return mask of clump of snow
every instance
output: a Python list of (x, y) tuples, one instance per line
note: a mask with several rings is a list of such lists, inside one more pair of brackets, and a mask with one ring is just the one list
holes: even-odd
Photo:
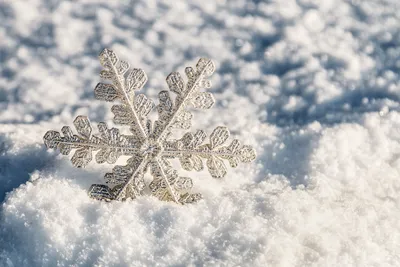
[[(4, 0), (0, 5), (0, 138), (0, 266), (272, 266), (400, 266), (400, 214), (399, 210), (400, 132), (400, 71), (400, 2), (396, 0), (338, 1), (214, 1), (122, 1), (88, 0), (71, 2), (39, 0)], [(161, 202), (152, 197), (143, 197), (135, 201), (104, 203), (87, 198), (87, 189), (93, 183), (98, 183), (111, 166), (91, 164), (84, 170), (74, 169), (67, 158), (44, 148), (42, 138), (47, 129), (59, 130), (64, 124), (70, 125), (76, 115), (88, 115), (92, 121), (111, 121), (110, 104), (94, 100), (93, 89), (99, 80), (97, 54), (105, 47), (110, 47), (135, 67), (143, 67), (150, 79), (143, 92), (154, 100), (160, 90), (166, 88), (165, 77), (170, 71), (183, 71), (185, 66), (194, 64), (201, 55), (216, 61), (217, 71), (211, 78), (217, 103), (210, 112), (195, 112), (194, 129), (212, 129), (218, 125), (227, 125), (234, 136), (257, 148), (258, 161), (229, 171), (225, 180), (214, 180), (205, 172), (199, 172), (195, 180), (196, 188), (205, 198), (197, 204), (184, 206)]]

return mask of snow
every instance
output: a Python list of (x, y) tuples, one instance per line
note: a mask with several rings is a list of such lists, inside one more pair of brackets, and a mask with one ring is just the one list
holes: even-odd
[[(0, 199), (0, 267), (82, 266), (400, 266), (400, 260), (400, 130), (400, 2), (396, 0), (358, 0), (200, 1), (125, 1), (85, 0), (72, 2), (52, 0), (3, 0), (0, 4)], [(47, 129), (60, 130), (63, 125), (71, 125), (75, 115), (88, 115), (92, 122), (111, 121), (110, 104), (94, 100), (93, 89), (97, 82), (100, 68), (96, 55), (105, 47), (111, 48), (135, 67), (143, 68), (150, 79), (143, 92), (154, 100), (160, 90), (166, 88), (165, 77), (172, 71), (183, 71), (185, 66), (193, 65), (200, 56), (212, 57), (217, 66), (212, 89), (217, 102), (210, 112), (194, 111), (194, 129), (212, 129), (218, 125), (227, 125), (234, 136), (255, 147), (258, 153), (257, 161), (229, 171), (225, 180), (213, 180), (206, 172), (184, 173), (194, 178), (195, 187), (205, 198), (197, 204), (184, 206), (161, 202), (151, 197), (143, 197), (135, 201), (104, 203), (89, 199), (86, 193), (91, 183), (99, 183), (112, 166), (91, 164), (83, 170), (73, 168), (68, 158), (45, 149), (42, 139)]]

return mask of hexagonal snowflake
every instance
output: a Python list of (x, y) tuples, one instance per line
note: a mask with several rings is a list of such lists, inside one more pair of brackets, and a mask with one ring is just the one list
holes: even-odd
[(226, 175), (227, 170), (223, 160), (227, 160), (232, 167), (236, 167), (239, 162), (249, 162), (255, 159), (256, 155), (255, 150), (249, 146), (242, 146), (238, 140), (233, 140), (229, 145), (225, 145), (230, 133), (226, 127), (217, 127), (210, 136), (209, 142), (205, 143), (206, 135), (204, 131), (199, 130), (194, 133), (187, 133), (179, 140), (169, 139), (173, 128), (187, 129), (191, 127), (192, 114), (187, 110), (190, 106), (201, 109), (208, 109), (212, 107), (215, 101), (211, 93), (199, 91), (204, 88), (210, 88), (211, 84), (207, 79), (214, 71), (215, 67), (212, 61), (202, 57), (198, 62), (195, 69), (190, 67), (186, 67), (187, 82), (184, 81), (178, 72), (171, 73), (166, 80), (170, 90), (176, 94), (175, 99), (171, 98), (169, 90), (159, 92), (158, 119), (153, 123), (148, 119), (148, 115), (154, 106), (154, 102), (142, 94), (136, 95), (136, 91), (141, 90), (148, 78), (142, 69), (133, 69), (127, 74), (130, 67), (128, 63), (119, 59), (114, 52), (108, 49), (104, 49), (99, 56), (101, 64), (104, 68), (99, 75), (110, 83), (99, 83), (94, 90), (97, 99), (108, 101), (120, 101), (111, 109), (115, 116), (113, 121), (117, 124), (129, 125), (132, 134), (128, 135), (121, 134), (117, 128), (109, 129), (103, 121), (98, 124), (99, 135), (92, 134), (92, 127), (87, 117), (79, 116), (73, 121), (78, 134), (74, 134), (69, 126), (64, 126), (60, 132), (54, 131), (48, 131), (44, 137), (45, 145), (49, 148), (58, 148), (62, 154), (68, 155), (72, 150), (76, 150), (71, 160), (75, 167), (85, 167), (92, 159), (93, 151), (97, 163), (107, 162), (113, 165), (120, 156), (129, 156), (126, 166), (115, 166), (111, 172), (104, 175), (107, 185), (97, 184), (92, 185), (89, 191), (91, 197), (101, 200), (124, 200), (128, 198), (135, 198), (143, 193), (146, 186), (144, 175), (149, 168), (153, 179), (148, 186), (152, 194), (162, 200), (173, 201), (181, 204), (194, 202), (201, 198), (200, 194), (190, 192), (193, 185), (191, 178), (180, 177), (168, 160), (177, 157), (185, 170), (193, 170), (200, 171), (206, 166), (213, 178), (221, 178)]

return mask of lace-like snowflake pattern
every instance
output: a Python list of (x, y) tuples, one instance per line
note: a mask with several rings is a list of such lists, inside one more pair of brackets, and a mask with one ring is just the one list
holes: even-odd
[[(106, 162), (114, 165), (120, 156), (129, 156), (125, 166), (116, 166), (105, 177), (107, 185), (93, 184), (89, 190), (89, 195), (93, 198), (106, 201), (132, 199), (142, 195), (146, 186), (144, 175), (149, 169), (153, 179), (148, 186), (150, 192), (159, 199), (183, 204), (194, 202), (202, 198), (200, 194), (190, 192), (194, 184), (190, 178), (180, 176), (170, 163), (169, 159), (178, 159), (183, 169), (190, 171), (201, 171), (206, 167), (213, 178), (221, 178), (228, 174), (224, 159), (234, 168), (241, 162), (249, 162), (255, 159), (256, 153), (252, 147), (240, 144), (236, 139), (226, 144), (230, 134), (226, 127), (216, 127), (207, 140), (205, 131), (188, 132), (178, 140), (170, 138), (173, 128), (188, 130), (191, 126), (192, 114), (187, 110), (191, 107), (199, 109), (210, 109), (215, 101), (211, 93), (201, 91), (212, 86), (208, 78), (214, 72), (215, 66), (211, 60), (202, 57), (194, 68), (188, 66), (185, 70), (187, 78), (186, 83), (178, 72), (170, 73), (166, 79), (169, 89), (159, 93), (159, 103), (156, 107), (159, 117), (154, 123), (148, 119), (148, 115), (155, 106), (152, 100), (137, 92), (146, 84), (147, 77), (143, 69), (130, 69), (130, 65), (125, 61), (119, 60), (115, 53), (108, 49), (104, 49), (99, 56), (101, 64), (104, 68), (99, 75), (108, 83), (100, 83), (95, 87), (94, 92), (97, 99), (117, 103), (110, 109), (114, 114), (114, 124), (126, 125), (130, 127), (130, 135), (121, 134), (117, 128), (110, 128), (102, 121), (97, 126), (99, 134), (93, 134), (93, 127), (86, 116), (78, 116), (73, 123), (78, 134), (74, 134), (70, 127), (64, 126), (60, 132), (48, 131), (44, 137), (44, 143), (49, 148), (58, 148), (62, 154), (66, 155), (75, 150), (70, 162), (77, 167), (85, 167), (95, 156), (95, 161), (100, 164)], [(170, 91), (174, 93), (175, 97), (171, 97)]]

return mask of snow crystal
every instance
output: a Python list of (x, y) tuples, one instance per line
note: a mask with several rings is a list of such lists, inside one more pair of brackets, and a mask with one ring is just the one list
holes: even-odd
[[(88, 0), (70, 2), (43, 0), (2, 0), (0, 4), (0, 164), (0, 267), (90, 266), (400, 266), (400, 200), (399, 196), (400, 146), (399, 138), (400, 120), (400, 33), (399, 0), (355, 0), (203, 1), (122, 1)], [(205, 199), (194, 205), (183, 206), (159, 201), (152, 197), (143, 197), (133, 201), (105, 203), (89, 199), (86, 189), (93, 183), (99, 183), (112, 166), (90, 164), (84, 171), (73, 168), (68, 159), (44, 148), (42, 137), (47, 129), (58, 129), (80, 114), (87, 114), (92, 121), (112, 121), (109, 104), (94, 100), (93, 93), (100, 67), (96, 57), (103, 47), (111, 48), (134, 66), (152, 74), (144, 91), (152, 99), (165, 87), (165, 78), (170, 71), (183, 71), (182, 67), (195, 64), (199, 57), (207, 57), (216, 62), (217, 70), (212, 79), (216, 104), (209, 113), (195, 113), (194, 129), (212, 129), (219, 125), (228, 125), (233, 136), (257, 148), (258, 161), (229, 171), (225, 180), (214, 180), (201, 171), (193, 179)]]

